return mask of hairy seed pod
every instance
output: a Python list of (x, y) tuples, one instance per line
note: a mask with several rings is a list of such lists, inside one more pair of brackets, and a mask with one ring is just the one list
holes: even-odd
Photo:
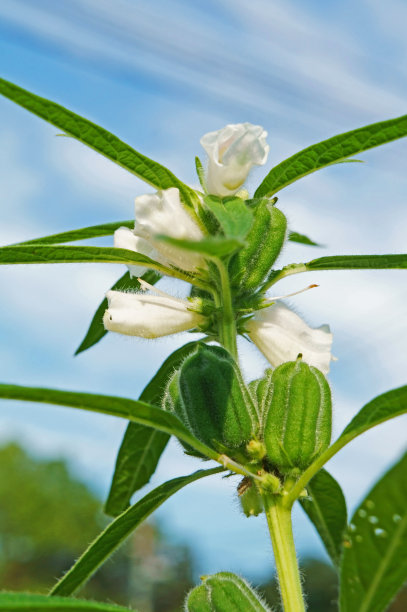
[(274, 370), (272, 377), (272, 392), (264, 419), (264, 441), (269, 462), (282, 473), (287, 474), (295, 470), (304, 470), (329, 446), (331, 435), (331, 415), (332, 411), (330, 387), (324, 375), (317, 369), (297, 359), (297, 361), (284, 363)]
[(186, 598), (185, 607), (186, 612), (229, 612), (233, 611), (256, 612), (270, 612), (269, 607), (263, 602), (261, 598), (244, 579), (230, 572), (220, 572), (211, 576), (206, 576), (202, 578), (203, 584), (193, 589)]
[(259, 425), (256, 407), (234, 360), (226, 350), (220, 347), (200, 344), (194, 352), (186, 358), (178, 372), (174, 374), (168, 384), (163, 403), (164, 409), (174, 412), (191, 432), (200, 440), (213, 448), (222, 445), (230, 449), (242, 448), (258, 430)]
[(285, 215), (267, 200), (263, 200), (256, 207), (254, 211), (254, 222), (246, 238), (247, 246), (235, 255), (230, 265), (230, 274), (233, 286), (243, 292), (255, 290), (265, 279), (280, 252), (285, 240), (287, 228), (287, 221)]

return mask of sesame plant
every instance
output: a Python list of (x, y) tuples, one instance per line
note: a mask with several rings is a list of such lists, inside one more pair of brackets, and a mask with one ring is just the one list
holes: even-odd
[[(369, 490), (349, 522), (341, 487), (325, 468), (326, 463), (346, 445), (369, 429), (407, 411), (407, 386), (393, 389), (373, 399), (360, 410), (335, 441), (331, 441), (332, 400), (327, 375), (330, 367), (332, 335), (327, 325), (312, 329), (277, 296), (276, 283), (287, 276), (320, 270), (407, 269), (407, 254), (332, 255), (279, 268), (276, 262), (286, 240), (315, 245), (311, 238), (287, 228), (287, 219), (277, 204), (276, 194), (295, 181), (329, 165), (353, 160), (351, 156), (407, 135), (407, 116), (372, 124), (310, 146), (270, 169), (252, 196), (243, 187), (252, 166), (266, 164), (269, 149), (264, 128), (247, 123), (227, 126), (200, 139), (208, 159), (205, 165), (195, 158), (201, 189), (190, 188), (165, 167), (138, 152), (111, 133), (55, 103), (1, 79), (0, 93), (149, 183), (150, 193), (135, 198), (135, 220), (85, 227), (0, 248), (0, 264), (71, 263), (115, 263), (128, 268), (103, 298), (76, 353), (90, 349), (109, 332), (152, 338), (190, 330), (192, 340), (171, 354), (152, 378), (138, 399), (98, 395), (44, 388), (0, 384), (1, 398), (47, 403), (107, 414), (129, 421), (119, 452), (105, 510), (114, 519), (46, 596), (23, 594), (0, 594), (0, 610), (123, 610), (118, 607), (71, 598), (134, 529), (168, 498), (190, 483), (219, 473), (236, 478), (236, 495), (246, 515), (268, 523), (284, 611), (300, 612), (306, 609), (294, 543), (291, 517), (293, 505), (299, 502), (318, 532), (340, 578), (339, 609), (343, 612), (379, 612), (386, 609), (407, 576), (407, 454)], [(268, 607), (245, 580), (220, 568), (187, 595), (184, 609), (190, 612), (266, 611)], [(171, 435), (179, 440), (185, 452), (205, 462), (199, 471), (164, 482), (132, 506), (130, 497), (149, 481)], [(241, 373), (236, 342), (239, 334), (257, 346), (271, 366), (249, 383)], [(190, 285), (190, 298), (178, 299), (155, 287), (163, 276), (179, 279)], [(113, 247), (78, 246), (65, 244), (113, 234)]]

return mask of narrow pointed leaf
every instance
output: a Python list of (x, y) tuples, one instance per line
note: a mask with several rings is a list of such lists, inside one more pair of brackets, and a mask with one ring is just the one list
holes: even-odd
[(343, 535), (347, 525), (347, 513), (346, 502), (341, 487), (337, 482), (326, 470), (321, 469), (307, 485), (308, 498), (299, 498), (302, 507), (314, 525), (323, 542), (328, 553), (334, 565), (339, 566), (342, 550)]
[[(103, 324), (103, 315), (108, 306), (108, 302), (106, 298), (104, 298), (98, 307), (95, 313), (85, 336), (75, 353), (77, 355), (82, 352), (93, 346), (103, 338), (108, 333)], [(140, 290), (140, 284), (136, 278), (131, 277), (129, 272), (126, 272), (111, 288), (111, 290), (121, 290), (125, 291), (130, 289), (134, 292)], [(155, 271), (151, 270), (145, 273), (142, 277), (145, 281), (152, 285), (160, 281), (161, 275)]]
[(80, 599), (63, 597), (54, 597), (50, 598), (48, 595), (44, 595), (28, 593), (12, 593), (2, 592), (0, 595), (0, 612), (77, 612), (136, 612), (135, 610), (112, 604)]
[(288, 240), (290, 241), (299, 243), (311, 246), (318, 246), (318, 247), (322, 246), (322, 245), (315, 242), (305, 235), (300, 233), (291, 231), (288, 236)]
[(129, 250), (110, 247), (77, 246), (53, 245), (44, 245), (13, 246), (0, 247), (0, 265), (19, 264), (62, 263), (113, 263), (141, 265), (149, 268), (159, 270), (171, 275), (173, 274), (165, 267), (146, 256)]
[(197, 198), (195, 192), (182, 182), (168, 169), (138, 152), (110, 132), (60, 105), (36, 95), (4, 79), (0, 79), (0, 93), (4, 96), (78, 140), (127, 170), (157, 189), (165, 189), (176, 186), (180, 191), (185, 201), (189, 203)]
[(188, 476), (180, 477), (170, 480), (156, 488), (110, 523), (107, 527), (88, 548), (73, 566), (55, 586), (51, 591), (50, 595), (71, 595), (94, 574), (94, 573), (112, 554), (129, 535), (155, 510), (169, 498), (185, 486), (201, 478), (221, 472), (225, 468), (218, 467), (207, 470), (200, 470)]
[(282, 278), (294, 274), (310, 271), (344, 270), (392, 269), (407, 269), (407, 254), (385, 254), (383, 255), (341, 255), (324, 257), (312, 260), (306, 263), (291, 264), (280, 270), (272, 270), (263, 286), (263, 290), (268, 288)]
[(331, 270), (354, 269), (407, 269), (407, 254), (385, 254), (383, 255), (343, 255), (323, 257), (311, 261), (306, 264), (307, 270)]
[(126, 419), (145, 426), (154, 428), (167, 434), (174, 435), (194, 448), (199, 452), (217, 461), (218, 454), (195, 438), (184, 426), (175, 415), (143, 402), (124, 398), (86, 393), (79, 393), (52, 389), (4, 384), (0, 384), (0, 398), (60, 405), (77, 409), (81, 409)]
[(219, 236), (209, 237), (198, 241), (192, 240), (187, 240), (172, 238), (168, 236), (159, 235), (155, 237), (162, 241), (182, 249), (199, 253), (213, 257), (221, 257), (230, 254), (243, 246), (242, 240), (224, 238)]
[(315, 171), (377, 146), (382, 145), (400, 138), (407, 136), (407, 114), (397, 118), (373, 124), (335, 136), (319, 143), (313, 145), (295, 154), (274, 167), (268, 174), (255, 192), (255, 197), (269, 197), (295, 181)]
[(340, 606), (341, 612), (382, 612), (386, 609), (407, 578), (407, 478), (407, 453), (402, 459), (387, 472), (373, 487), (356, 511), (349, 526), (341, 567)]
[[(105, 512), (112, 516), (116, 516), (128, 507), (132, 495), (149, 481), (156, 468), (161, 455), (169, 439), (168, 434), (134, 423), (130, 422), (124, 435), (118, 454), (114, 473), (109, 494), (105, 506)], [(166, 385), (172, 373), (196, 346), (197, 342), (191, 342), (172, 353), (164, 362), (158, 371), (140, 395), (140, 400), (160, 407), (163, 393)]]
[(119, 228), (125, 226), (123, 227), (134, 228), (134, 220), (127, 220), (116, 222), (103, 224), (82, 228), (29, 240), (18, 243), (18, 246), (36, 244), (58, 244), (75, 241), (96, 238), (111, 235)]

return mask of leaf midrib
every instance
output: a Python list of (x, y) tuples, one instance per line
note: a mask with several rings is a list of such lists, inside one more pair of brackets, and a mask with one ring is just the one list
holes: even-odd
[(373, 598), (385, 571), (398, 544), (400, 538), (404, 530), (407, 526), (407, 514), (406, 514), (394, 533), (393, 540), (382, 560), (379, 565), (378, 570), (366, 594), (366, 597), (363, 602), (359, 612), (369, 612), (369, 606)]

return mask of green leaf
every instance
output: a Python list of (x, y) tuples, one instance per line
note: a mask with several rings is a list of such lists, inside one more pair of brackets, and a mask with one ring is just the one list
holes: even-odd
[(56, 234), (38, 238), (18, 243), (11, 246), (16, 246), (36, 244), (57, 244), (81, 240), (96, 238), (111, 235), (118, 229), (122, 227), (134, 228), (134, 221), (126, 220), (117, 222), (109, 223), (87, 227)]
[(253, 223), (254, 218), (253, 213), (241, 198), (235, 197), (222, 199), (211, 195), (204, 198), (205, 206), (210, 210), (217, 220), (226, 237), (229, 238), (234, 238), (242, 240), (246, 237)]
[(315, 242), (305, 235), (297, 232), (293, 232), (291, 231), (288, 236), (288, 240), (291, 241), (311, 246), (317, 246), (319, 247), (323, 245), (321, 245)]
[(254, 590), (244, 579), (230, 572), (220, 572), (211, 576), (206, 576), (202, 577), (203, 584), (197, 587), (190, 592), (185, 603), (185, 612), (270, 612), (270, 609)]
[(255, 192), (255, 197), (269, 197), (295, 181), (315, 171), (369, 149), (392, 141), (407, 136), (407, 114), (398, 118), (373, 124), (345, 133), (338, 135), (306, 148), (280, 163), (271, 170)]
[(322, 466), (326, 463), (342, 448), (355, 438), (371, 428), (385, 421), (407, 413), (407, 385), (387, 392), (375, 398), (363, 407), (344, 430), (337, 440), (312, 463), (303, 473), (289, 494), (287, 501), (288, 504), (289, 500), (295, 501), (303, 488), (307, 486), (312, 477), (319, 471)]
[(364, 269), (407, 269), (407, 254), (386, 254), (384, 255), (341, 255), (324, 257), (312, 260), (306, 263), (291, 264), (280, 270), (272, 270), (261, 289), (264, 291), (281, 279), (290, 275), (310, 271), (314, 271)]
[(217, 460), (218, 454), (197, 439), (189, 432), (175, 415), (141, 401), (111, 396), (72, 392), (52, 389), (3, 384), (0, 384), (0, 398), (54, 404), (101, 413), (129, 420), (139, 424), (154, 428), (167, 434), (174, 435), (208, 457)]
[[(93, 317), (87, 332), (84, 338), (75, 353), (77, 355), (82, 352), (93, 346), (103, 338), (108, 333), (103, 324), (103, 315), (108, 306), (108, 302), (106, 298), (104, 298), (98, 307)], [(126, 290), (131, 289), (134, 293), (140, 289), (140, 284), (136, 278), (131, 277), (129, 272), (126, 272), (111, 288), (111, 290)], [(156, 283), (161, 279), (161, 275), (153, 270), (146, 272), (141, 278), (153, 286)]]
[(34, 246), (28, 245), (26, 246), (6, 246), (0, 248), (0, 265), (19, 264), (64, 263), (95, 263), (99, 262), (129, 264), (141, 265), (149, 268), (164, 271), (168, 274), (168, 269), (144, 255), (125, 249), (110, 247), (78, 246), (52, 245), (40, 245)]
[(213, 257), (221, 257), (230, 254), (243, 246), (243, 244), (240, 240), (224, 238), (219, 236), (208, 237), (198, 241), (178, 239), (162, 235), (158, 235), (154, 237), (161, 241), (182, 249), (199, 253)]
[(384, 255), (341, 255), (324, 257), (312, 260), (306, 264), (307, 270), (330, 270), (353, 269), (407, 269), (407, 254), (386, 254)]
[(373, 487), (356, 511), (349, 526), (341, 567), (340, 608), (341, 612), (383, 612), (407, 578), (407, 489), (407, 453), (400, 461), (389, 470)]
[[(130, 422), (123, 438), (118, 454), (114, 473), (109, 494), (105, 506), (105, 511), (108, 515), (115, 516), (122, 512), (129, 506), (132, 495), (149, 481), (156, 468), (161, 455), (169, 438), (168, 434), (134, 423)], [(140, 395), (140, 400), (160, 407), (163, 393), (169, 378), (173, 372), (196, 346), (197, 342), (191, 342), (172, 353), (164, 362), (158, 371)]]
[(322, 469), (314, 476), (307, 486), (309, 498), (299, 498), (302, 507), (316, 528), (334, 565), (339, 566), (342, 549), (343, 534), (347, 525), (347, 513), (346, 502), (341, 487), (337, 482), (326, 470)]
[(0, 595), (0, 612), (10, 612), (14, 611), (19, 612), (55, 612), (135, 612), (134, 610), (113, 604), (103, 603), (87, 600), (80, 600), (75, 598), (55, 597), (50, 598), (49, 596), (29, 593), (12, 593), (2, 592)]
[(49, 595), (71, 595), (83, 584), (84, 584), (103, 563), (136, 528), (144, 520), (170, 497), (187, 485), (201, 478), (221, 472), (225, 468), (217, 467), (207, 470), (200, 470), (188, 476), (179, 477), (166, 482), (155, 489), (112, 521), (108, 526), (94, 541), (71, 568), (51, 591)]
[(0, 79), (0, 93), (14, 102), (58, 128), (137, 176), (157, 189), (166, 189), (172, 187), (177, 187), (187, 203), (191, 203), (197, 199), (195, 192), (181, 181), (167, 168), (143, 155), (106, 130), (58, 104), (38, 96), (4, 79)]

